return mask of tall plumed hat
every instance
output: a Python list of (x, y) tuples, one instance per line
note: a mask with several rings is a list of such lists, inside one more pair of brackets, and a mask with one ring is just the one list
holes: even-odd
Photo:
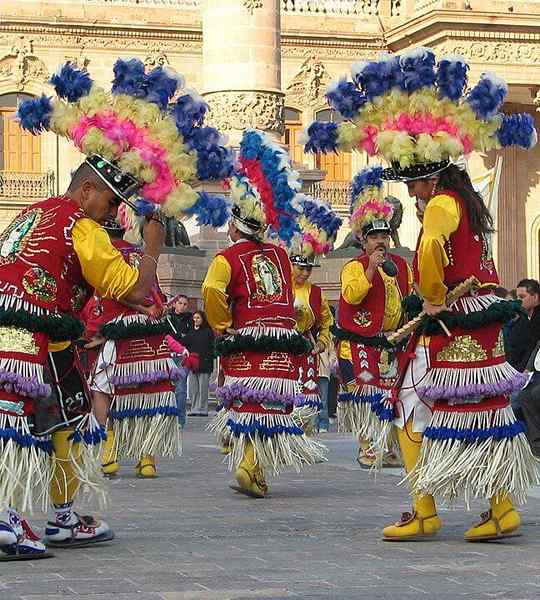
[(286, 151), (260, 131), (253, 129), (246, 129), (240, 144), (236, 171), (230, 180), (231, 199), (233, 203), (232, 216), (235, 225), (246, 234), (262, 237), (265, 233), (270, 239), (280, 240), (287, 245), (299, 230), (297, 222), (301, 209), (297, 196), (301, 186), (298, 173), (292, 169), (290, 158)]
[(306, 150), (317, 152), (364, 150), (371, 156), (378, 156), (392, 166), (382, 174), (385, 179), (412, 180), (427, 177), (443, 170), (454, 160), (475, 150), (484, 152), (493, 149), (514, 145), (529, 149), (536, 143), (537, 137), (532, 116), (527, 113), (504, 115), (498, 112), (507, 94), (507, 84), (493, 73), (484, 73), (478, 83), (466, 92), (469, 67), (462, 58), (454, 56), (442, 57), (437, 64), (433, 50), (426, 48), (418, 48), (401, 55), (382, 54), (377, 61), (355, 63), (352, 68), (352, 80), (343, 78), (329, 86), (326, 96), (330, 105), (347, 120), (339, 124), (315, 122), (308, 128)]
[(125, 201), (138, 192), (146, 204), (145, 211), (160, 208), (166, 216), (178, 217), (195, 214), (203, 224), (223, 224), (229, 216), (225, 201), (194, 190), (190, 185), (203, 180), (220, 180), (230, 176), (233, 164), (232, 151), (226, 148), (217, 130), (202, 125), (207, 106), (195, 92), (185, 89), (183, 77), (169, 69), (158, 67), (147, 72), (139, 59), (119, 60), (115, 64), (111, 90), (107, 91), (93, 83), (87, 72), (76, 68), (70, 63), (64, 64), (50, 81), (58, 96), (54, 101), (46, 95), (21, 103), (17, 114), (22, 128), (36, 134), (46, 130), (67, 138), (87, 157), (86, 163)]
[(393, 214), (393, 205), (385, 199), (383, 191), (383, 179), (384, 171), (383, 167), (378, 165), (368, 167), (358, 172), (353, 178), (351, 188), (350, 219), (351, 230), (357, 235), (366, 235), (375, 231), (391, 232), (390, 220)]
[(328, 204), (316, 198), (300, 193), (297, 198), (300, 203), (302, 211), (298, 219), (300, 231), (293, 237), (289, 246), (289, 254), (292, 263), (301, 266), (316, 266), (315, 261), (317, 257), (327, 254), (332, 248), (339, 229), (343, 220), (334, 212)]

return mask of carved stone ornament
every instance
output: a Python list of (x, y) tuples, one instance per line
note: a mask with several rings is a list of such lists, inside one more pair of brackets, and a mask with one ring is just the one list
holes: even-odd
[(156, 43), (149, 47), (143, 62), (147, 68), (152, 69), (156, 67), (164, 67), (168, 65), (169, 61), (165, 52), (164, 52), (161, 44)]
[(331, 78), (324, 64), (312, 54), (308, 59), (304, 61), (299, 70), (287, 88), (287, 97), (299, 105), (308, 106), (314, 106), (320, 104)]
[(262, 91), (233, 91), (229, 92), (213, 92), (205, 95), (204, 98), (210, 109), (206, 120), (213, 126), (222, 131), (238, 130), (242, 131), (247, 128), (255, 128), (265, 131), (274, 132), (279, 135), (283, 135), (284, 127), (283, 115), (284, 105), (284, 97), (281, 93)]
[(12, 81), (18, 91), (23, 90), (26, 83), (31, 80), (42, 82), (47, 80), (49, 76), (48, 71), (45, 65), (33, 52), (32, 40), (23, 36), (14, 39), (11, 49), (7, 53), (0, 57), (0, 79), (7, 79)]
[(243, 0), (244, 7), (251, 13), (249, 14), (253, 14), (254, 10), (263, 7), (263, 0)]
[(521, 65), (526, 64), (540, 64), (540, 46), (537, 41), (526, 42), (522, 41), (514, 41), (504, 42), (485, 40), (469, 40), (465, 39), (459, 41), (455, 40), (447, 41), (436, 47), (438, 55), (452, 55), (457, 54), (475, 62), (513, 64)]

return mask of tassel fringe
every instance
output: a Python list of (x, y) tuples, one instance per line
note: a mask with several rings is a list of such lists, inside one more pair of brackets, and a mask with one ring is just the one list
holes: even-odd
[(225, 376), (224, 386), (229, 386), (237, 384), (241, 385), (249, 389), (270, 392), (285, 396), (296, 396), (300, 394), (299, 385), (296, 379), (290, 379), (262, 377), (239, 377)]
[(532, 453), (521, 424), (517, 422), (511, 407), (501, 409), (472, 413), (435, 411), (430, 426), (425, 431), (419, 460), (415, 469), (403, 480), (410, 482), (414, 494), (438, 496), (447, 504), (451, 504), (462, 495), (468, 509), (472, 499), (508, 494), (517, 503), (525, 503), (529, 487), (539, 484), (539, 462)]
[(233, 410), (221, 410), (207, 428), (216, 435), (218, 441), (230, 436), (233, 443), (233, 449), (228, 458), (228, 466), (231, 471), (237, 469), (243, 459), (246, 441), (250, 441), (254, 445), (256, 461), (262, 468), (276, 474), (289, 467), (299, 472), (303, 465), (310, 465), (326, 460), (327, 449), (304, 434), (303, 430), (295, 424), (292, 415), (257, 415), (250, 413), (239, 413)]

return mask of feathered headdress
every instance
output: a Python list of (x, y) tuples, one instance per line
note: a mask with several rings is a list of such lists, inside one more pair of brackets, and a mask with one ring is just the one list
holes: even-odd
[(383, 167), (377, 165), (366, 168), (357, 173), (353, 179), (351, 188), (350, 221), (351, 230), (356, 234), (364, 234), (376, 231), (391, 231), (390, 222), (393, 212), (393, 206), (385, 198), (383, 192)]
[(231, 198), (233, 202), (232, 215), (235, 223), (242, 232), (260, 237), (266, 231), (268, 238), (280, 238), (286, 245), (299, 230), (297, 222), (301, 209), (297, 196), (301, 186), (298, 173), (292, 169), (290, 158), (284, 150), (260, 131), (248, 128), (244, 133), (240, 144), (237, 169), (230, 181)]
[(377, 61), (356, 63), (352, 68), (352, 81), (344, 78), (332, 84), (326, 94), (329, 104), (348, 121), (339, 124), (315, 122), (308, 128), (307, 151), (318, 152), (364, 150), (371, 156), (379, 155), (393, 167), (383, 173), (383, 178), (407, 180), (425, 177), (443, 170), (450, 162), (475, 150), (482, 152), (515, 144), (527, 150), (536, 144), (537, 139), (533, 117), (528, 113), (504, 115), (498, 111), (507, 94), (507, 84), (493, 73), (484, 73), (480, 80), (469, 92), (465, 92), (469, 67), (461, 57), (442, 57), (437, 65), (433, 51), (427, 48), (418, 48), (400, 56), (384, 54)]
[(289, 254), (292, 263), (302, 266), (314, 266), (316, 257), (327, 254), (332, 248), (338, 231), (342, 223), (342, 219), (332, 210), (330, 206), (320, 200), (300, 193), (298, 197), (302, 210), (298, 223), (300, 230), (292, 239), (289, 248)]
[[(210, 220), (216, 215), (223, 222), (224, 203), (224, 199), (210, 201), (209, 195), (196, 192), (189, 184), (199, 180), (217, 180), (227, 178), (232, 171), (233, 161), (232, 152), (225, 147), (217, 130), (202, 125), (207, 106), (195, 92), (184, 90), (183, 78), (171, 70), (159, 67), (147, 72), (139, 59), (119, 60), (115, 64), (111, 92), (107, 92), (92, 82), (87, 72), (79, 70), (69, 63), (63, 65), (50, 81), (59, 97), (54, 101), (45, 95), (22, 103), (17, 113), (22, 128), (36, 134), (49, 130), (72, 141), (78, 149), (88, 157), (87, 161), (97, 174), (125, 200), (129, 200), (116, 185), (122, 178), (134, 179), (139, 185), (141, 197), (149, 204), (144, 210), (151, 211), (159, 207), (166, 216), (177, 217), (196, 214), (203, 223), (220, 224)], [(221, 214), (211, 203), (222, 206)], [(179, 94), (177, 101), (170, 106), (171, 99)], [(136, 185), (128, 188), (131, 195)]]

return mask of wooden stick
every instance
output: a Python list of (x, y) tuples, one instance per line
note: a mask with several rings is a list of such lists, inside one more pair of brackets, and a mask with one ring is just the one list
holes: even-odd
[[(427, 315), (423, 310), (419, 315), (407, 323), (387, 338), (390, 343), (395, 344), (414, 332)], [(446, 298), (446, 305), (449, 306), (472, 289), (479, 286), (480, 283), (476, 277), (471, 276), (449, 292)], [(447, 335), (451, 337), (451, 333), (445, 325), (443, 329)], [(442, 327), (443, 323), (439, 321)]]

